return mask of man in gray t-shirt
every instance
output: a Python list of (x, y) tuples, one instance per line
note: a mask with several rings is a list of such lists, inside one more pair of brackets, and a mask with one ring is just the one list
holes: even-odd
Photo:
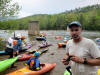
[[(72, 38), (72, 39), (68, 41), (66, 49), (66, 56), (63, 58), (62, 63), (63, 61), (64, 65), (68, 65), (68, 63), (71, 67), (72, 75), (98, 75), (97, 71), (96, 66), (100, 66), (100, 51), (96, 45), (92, 40), (82, 37), (81, 32), (82, 32), (82, 28), (80, 23), (76, 21), (75, 21), (69, 24), (70, 33)], [(66, 61), (66, 58), (67, 60), (70, 55), (71, 57), (70, 61)]]

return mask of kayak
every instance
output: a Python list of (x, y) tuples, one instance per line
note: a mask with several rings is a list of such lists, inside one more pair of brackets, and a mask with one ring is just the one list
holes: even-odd
[(98, 75), (100, 75), (100, 69), (97, 69), (98, 73)]
[(66, 70), (64, 73), (64, 75), (72, 75)]
[(53, 69), (56, 65), (56, 63), (52, 64), (43, 63), (45, 64), (40, 64), (42, 68), (40, 69), (42, 70), (37, 71), (33, 71), (28, 69), (28, 67), (25, 67), (21, 69), (15, 71), (8, 74), (6, 75), (40, 75), (45, 73)]
[[(23, 49), (18, 52), (21, 52), (25, 51), (33, 46), (31, 45), (33, 44), (28, 44), (27, 46), (22, 48)], [(5, 55), (8, 54), (4, 51), (6, 50), (1, 50), (3, 51), (0, 51), (0, 55)]]
[(72, 75), (71, 68), (71, 66), (67, 66), (65, 71), (64, 74), (65, 75)]
[[(32, 44), (28, 44), (27, 46), (22, 48), (23, 49), (18, 52), (23, 52), (32, 47)], [(3, 51), (0, 51), (0, 55), (6, 55), (7, 54), (5, 50), (1, 50)]]
[[(19, 58), (17, 59), (20, 61), (29, 59), (34, 56), (32, 55), (34, 54), (21, 54)], [(41, 50), (37, 52), (39, 52), (41, 53), (41, 54), (46, 52), (47, 51), (49, 50)], [(36, 52), (35, 50), (34, 53)]]
[[(2, 51), (0, 51), (0, 55), (7, 55), (6, 51), (4, 50)], [(24, 50), (20, 50), (19, 52), (23, 52), (27, 50), (28, 49), (22, 49)]]
[(39, 48), (44, 48), (52, 45), (53, 44), (48, 44), (44, 45), (45, 44), (41, 45), (40, 44)]
[(61, 48), (65, 48), (66, 46), (66, 44), (62, 43), (58, 43), (58, 47)]
[(32, 46), (32, 44), (28, 44), (27, 46), (21, 48), (23, 49), (18, 52), (23, 52), (31, 48)]
[(37, 42), (38, 41), (42, 41), (47, 39), (44, 37), (36, 37)]
[(18, 57), (18, 61), (30, 59), (30, 58), (34, 56), (31, 54), (32, 55), (28, 54), (21, 54), (19, 58)]
[(18, 58), (19, 57), (14, 57), (14, 58), (3, 60), (5, 61), (0, 61), (0, 72), (4, 71), (5, 70), (15, 62)]
[(36, 52), (37, 51), (42, 52), (40, 53), (45, 53), (45, 52), (49, 50), (47, 49), (43, 49), (41, 50), (34, 50), (26, 51), (30, 54), (32, 54)]
[(28, 44), (27, 46), (23, 47), (24, 50), (24, 48), (28, 49), (32, 47), (32, 44)]
[(4, 55), (8, 53), (5, 52), (5, 50), (1, 51), (0, 50), (0, 55)]
[(63, 39), (65, 37), (61, 36), (57, 36), (54, 38), (59, 39)]

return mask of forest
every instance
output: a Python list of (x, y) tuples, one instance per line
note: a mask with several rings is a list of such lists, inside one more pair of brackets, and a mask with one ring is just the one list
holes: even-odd
[(22, 18), (14, 20), (1, 20), (0, 23), (0, 29), (3, 30), (27, 30), (28, 28), (29, 22), (32, 21), (39, 21), (40, 29), (43, 30), (66, 30), (67, 28), (67, 26), (70, 22), (75, 21), (79, 21), (81, 23), (84, 30), (89, 30), (93, 31), (91, 30), (99, 31), (100, 29), (100, 6), (99, 4), (95, 4), (97, 5), (88, 6), (81, 8), (79, 8), (72, 10), (69, 11), (67, 10), (64, 12), (57, 14), (51, 14), (53, 15), (49, 14), (38, 14)]

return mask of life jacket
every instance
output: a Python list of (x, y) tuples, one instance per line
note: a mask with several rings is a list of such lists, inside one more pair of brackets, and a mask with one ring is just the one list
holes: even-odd
[[(36, 59), (34, 59), (30, 61), (29, 69), (32, 70), (36, 71)], [(40, 63), (39, 66), (40, 68)]]
[(18, 42), (18, 46), (21, 46), (22, 42), (22, 40), (20, 39), (16, 42)]
[(36, 70), (36, 64), (35, 59), (34, 59), (30, 61), (29, 69), (32, 70)]
[(17, 40), (14, 40), (13, 43), (13, 45), (17, 45)]

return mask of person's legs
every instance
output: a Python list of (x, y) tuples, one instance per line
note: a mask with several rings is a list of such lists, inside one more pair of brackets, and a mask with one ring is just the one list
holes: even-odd
[[(13, 47), (15, 48), (11, 50), (13, 50), (11, 54), (12, 56), (12, 58), (16, 56), (17, 56), (16, 47)], [(11, 67), (11, 68), (15, 68), (17, 66), (14, 66), (14, 62)]]
[[(13, 48), (12, 51), (10, 54), (10, 58), (13, 58), (14, 57), (13, 52)], [(16, 67), (14, 65), (14, 62), (11, 66), (11, 68), (12, 68)]]

